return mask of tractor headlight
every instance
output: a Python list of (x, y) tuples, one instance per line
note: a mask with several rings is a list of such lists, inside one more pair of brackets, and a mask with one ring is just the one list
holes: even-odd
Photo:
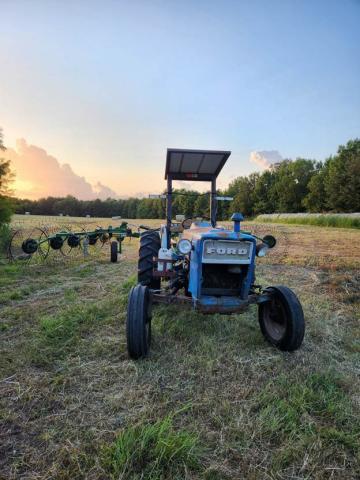
[(256, 246), (256, 255), (259, 257), (264, 257), (267, 253), (269, 249), (269, 246), (266, 244), (262, 243), (257, 245)]
[(186, 255), (184, 254), (189, 254), (192, 248), (192, 245), (190, 241), (186, 239), (182, 239), (178, 242), (177, 247), (178, 249), (181, 254)]

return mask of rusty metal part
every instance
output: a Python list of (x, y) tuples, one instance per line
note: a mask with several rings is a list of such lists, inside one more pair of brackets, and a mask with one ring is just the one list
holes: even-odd
[(225, 313), (229, 314), (234, 313), (240, 313), (247, 309), (250, 304), (256, 304), (270, 301), (270, 295), (266, 293), (262, 294), (251, 294), (246, 301), (242, 301), (236, 305), (230, 306), (231, 305), (224, 306), (223, 302), (221, 302), (221, 297), (219, 297), (219, 304), (207, 305), (203, 304), (198, 301), (194, 302), (192, 298), (182, 295), (175, 295), (163, 293), (152, 293), (152, 299), (153, 303), (172, 304), (178, 304), (192, 306), (198, 311), (202, 313)]
[(192, 298), (182, 295), (161, 294), (152, 293), (152, 299), (154, 303), (173, 304), (178, 304), (187, 305), (191, 306), (193, 302)]
[(219, 297), (219, 303), (210, 305), (204, 304), (198, 302), (194, 308), (200, 312), (209, 314), (216, 313), (226, 314), (237, 313), (242, 313), (247, 309), (249, 305), (261, 303), (269, 301), (270, 298), (269, 295), (264, 294), (260, 295), (256, 294), (250, 294), (247, 299), (240, 302), (236, 305), (225, 305), (222, 301), (222, 297)]
[(153, 276), (159, 278), (159, 277), (164, 278), (172, 278), (176, 276), (176, 272), (170, 271), (169, 270), (164, 272), (161, 272), (156, 270), (154, 271), (153, 272)]
[(171, 262), (173, 266), (175, 262), (174, 260), (166, 259), (160, 259), (157, 257), (153, 257), (154, 262), (160, 263), (164, 265), (163, 266), (164, 270), (162, 271), (157, 270), (153, 270), (153, 276), (159, 278), (172, 278), (176, 276), (177, 272), (173, 270), (166, 270), (166, 265)]

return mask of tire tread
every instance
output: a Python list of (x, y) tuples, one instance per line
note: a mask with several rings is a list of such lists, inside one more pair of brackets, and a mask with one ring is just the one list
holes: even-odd
[(287, 329), (285, 336), (278, 342), (274, 342), (268, 334), (262, 321), (262, 306), (259, 307), (259, 321), (261, 330), (265, 338), (280, 349), (284, 351), (293, 351), (299, 348), (302, 344), (305, 332), (305, 324), (303, 310), (300, 301), (294, 292), (290, 288), (281, 285), (269, 287), (264, 291), (273, 292), (279, 296), (291, 320), (290, 329)]
[(161, 245), (160, 237), (158, 231), (146, 231), (141, 235), (140, 240), (139, 256), (138, 265), (138, 282), (143, 285), (146, 285), (154, 289), (160, 289), (160, 279), (153, 277), (153, 273), (154, 263), (153, 258), (157, 256)]
[(112, 241), (110, 247), (110, 258), (112, 263), (116, 263), (118, 260), (118, 246), (117, 241)]
[[(148, 287), (138, 284), (130, 290), (127, 312), (126, 328), (127, 344), (128, 353), (131, 358), (136, 359), (147, 356), (149, 350), (150, 342), (149, 343), (146, 334), (146, 326), (145, 326), (147, 319), (150, 323), (152, 320), (147, 318), (149, 295)], [(151, 329), (151, 322), (149, 326)]]

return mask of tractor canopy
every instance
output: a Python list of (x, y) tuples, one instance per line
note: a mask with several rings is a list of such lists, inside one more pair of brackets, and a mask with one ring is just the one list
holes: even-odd
[[(216, 179), (231, 153), (230, 151), (208, 150), (197, 150), (189, 149), (167, 148), (165, 175), (167, 182), (167, 192), (166, 199), (167, 205), (166, 212), (167, 228), (169, 233), (172, 222), (172, 183), (175, 180), (190, 181), (207, 181), (211, 182), (210, 203), (210, 208), (211, 224), (214, 228), (216, 224)], [(170, 237), (168, 237), (168, 248), (170, 245)]]
[(209, 181), (216, 179), (231, 153), (230, 151), (204, 150), (180, 149), (172, 148), (168, 148), (167, 151), (165, 175), (165, 179), (171, 178), (172, 180)]

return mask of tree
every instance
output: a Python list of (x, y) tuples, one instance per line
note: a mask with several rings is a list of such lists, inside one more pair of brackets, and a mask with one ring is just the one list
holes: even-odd
[(309, 192), (304, 198), (302, 202), (307, 211), (315, 213), (320, 212), (326, 211), (327, 205), (327, 200), (325, 188), (325, 180), (328, 174), (328, 162), (325, 162), (325, 164), (318, 164), (318, 172), (312, 175), (308, 184), (308, 188)]
[(259, 177), (255, 185), (253, 196), (254, 205), (253, 208), (255, 214), (266, 213), (273, 213), (276, 208), (274, 197), (271, 193), (276, 177), (273, 171), (265, 170)]
[(194, 205), (193, 216), (198, 217), (196, 216), (203, 217), (210, 217), (210, 195), (208, 194), (202, 194), (197, 196)]
[(151, 204), (152, 200), (150, 199), (142, 198), (139, 202), (137, 206), (136, 217), (134, 218), (141, 218), (145, 219), (148, 218), (152, 218), (151, 214), (152, 206)]
[(173, 192), (173, 216), (178, 214), (183, 215), (188, 218), (194, 216), (194, 207), (197, 197), (197, 192), (189, 190), (183, 189), (175, 189)]
[[(232, 201), (218, 201), (217, 204), (217, 218), (219, 221), (222, 220), (229, 220), (233, 211)], [(225, 197), (229, 196), (227, 190), (222, 191), (220, 190), (216, 193), (221, 197)]]
[[(58, 200), (54, 202), (53, 207), (53, 213), (57, 214), (62, 213), (66, 215), (74, 216), (78, 216), (80, 211), (80, 204), (79, 200), (74, 197), (70, 195), (66, 197)], [(103, 212), (99, 212), (100, 216), (104, 216), (100, 214)]]
[[(13, 178), (13, 176), (10, 167), (10, 161), (0, 157), (0, 226), (6, 223), (9, 223), (11, 217), (12, 211), (12, 207), (11, 202), (9, 197), (11, 192), (10, 191), (9, 186)], [(0, 127), (0, 151), (5, 151), (6, 149), (3, 142), (3, 133)]]
[(232, 204), (232, 208), (234, 212), (239, 212), (246, 216), (252, 216), (254, 213), (254, 194), (256, 183), (259, 177), (260, 173), (253, 173), (246, 177), (237, 177), (234, 181), (230, 183), (228, 190), (228, 195), (233, 196), (234, 200)]
[(298, 158), (294, 161), (289, 160), (285, 160), (274, 170), (275, 179), (273, 184), (270, 189), (269, 195), (275, 205), (276, 211), (281, 212), (300, 212), (304, 211), (304, 207), (302, 203), (303, 198), (308, 194), (308, 184), (315, 170), (315, 161)]
[(360, 139), (351, 140), (344, 146), (339, 146), (338, 151), (336, 156), (332, 157), (328, 160), (328, 173), (325, 178), (325, 190), (327, 197), (327, 205), (330, 210), (341, 212), (353, 212), (360, 211)]

